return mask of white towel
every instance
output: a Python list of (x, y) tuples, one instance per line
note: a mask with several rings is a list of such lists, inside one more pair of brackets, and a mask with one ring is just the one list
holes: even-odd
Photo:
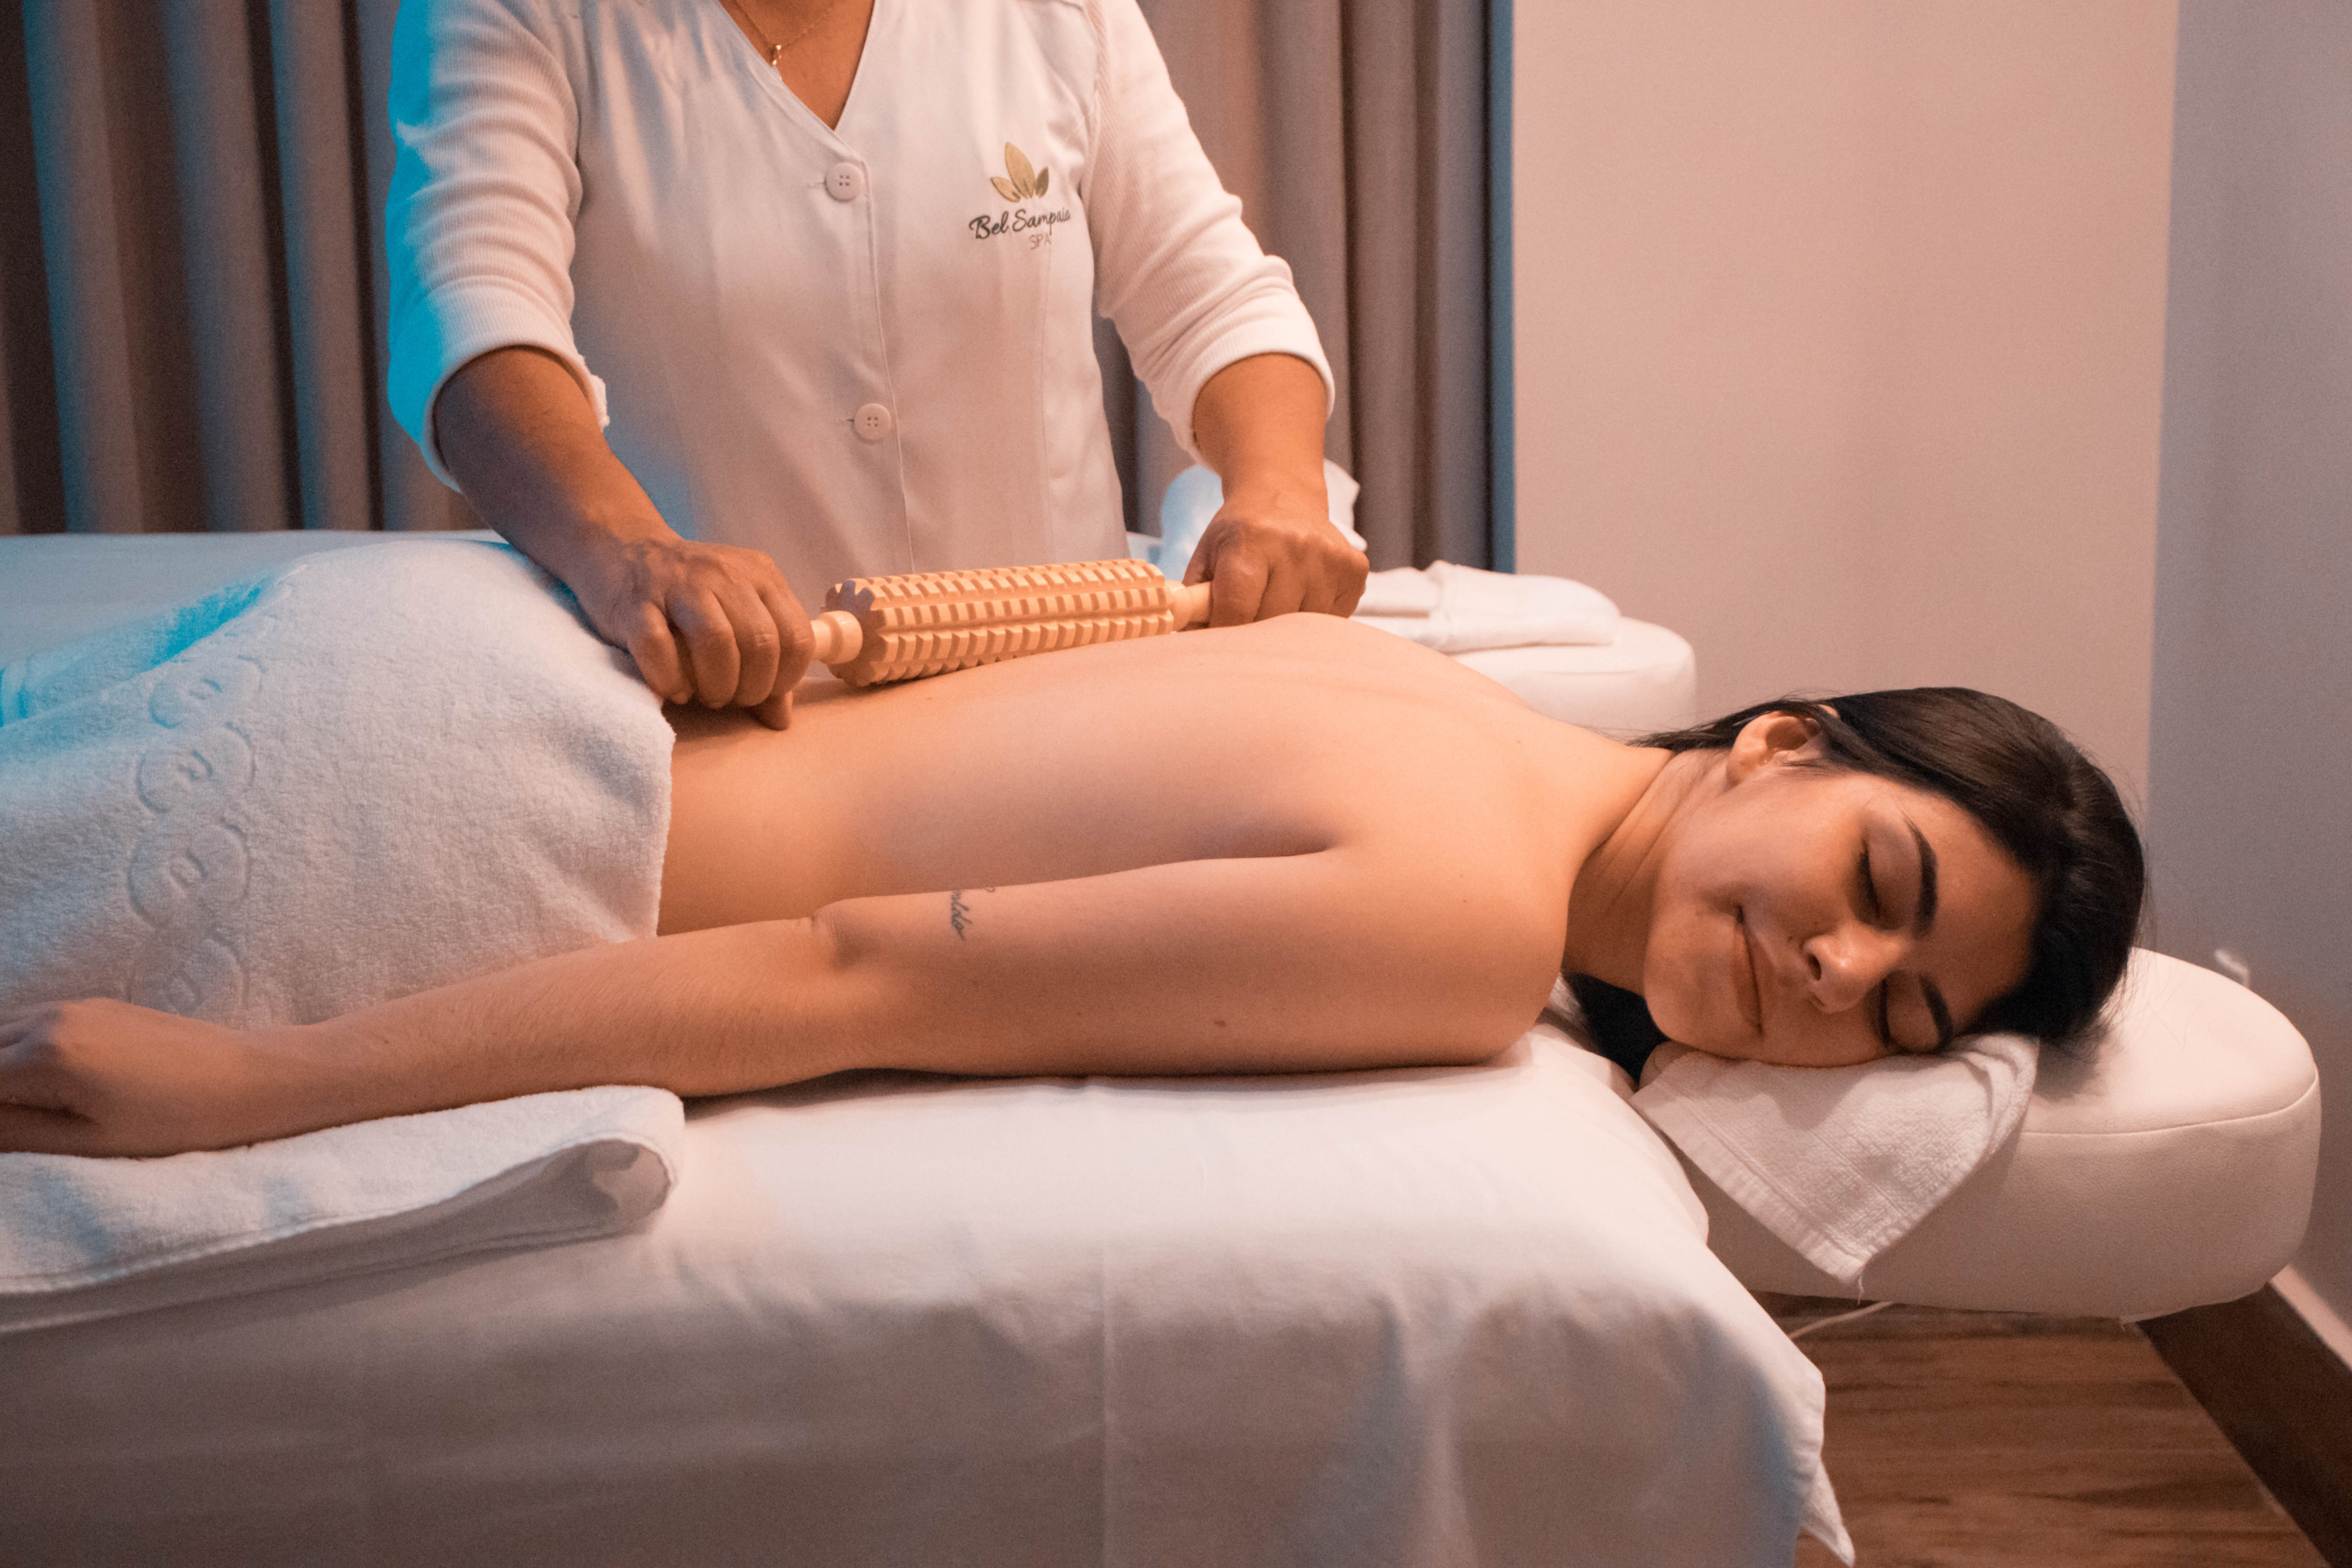
[(1424, 571), (1404, 568), (1370, 574), (1354, 618), (1449, 655), (1483, 648), (1546, 645), (1607, 645), (1614, 640), (1620, 614), (1612, 602), (1590, 585), (1564, 578), (1490, 572), (1440, 561)]
[(545, 1094), (351, 1125), (229, 1151), (121, 1162), (25, 1154), (0, 1155), (0, 1187), (8, 1213), (0, 1226), (0, 1334), (320, 1279), (344, 1277), (495, 1248), (554, 1243), (612, 1233), (641, 1222), (662, 1204), (682, 1172), (683, 1113), (675, 1096), (644, 1088), (612, 1087)]
[(1732, 1199), (1815, 1266), (1849, 1286), (1857, 1286), (1867, 1263), (1911, 1230), (2018, 1130), (2033, 1088), (2039, 1047), (2022, 1036), (1990, 1035), (1965, 1038), (1940, 1057), (1897, 1057), (1848, 1068), (1808, 1068), (1720, 1059), (1671, 1042), (1659, 1047), (1646, 1066), (1633, 1104)]
[[(23, 659), (0, 671), (0, 1006), (103, 995), (237, 1026), (309, 1021), (565, 950), (653, 932), (667, 829), (671, 731), (625, 658), (595, 639), (547, 577), (502, 545), (406, 542), (312, 556), (163, 616)], [(667, 1192), (678, 1107), (660, 1090), (633, 1089), (541, 1096), (184, 1159), (131, 1163), (0, 1155), (0, 1328), (386, 1264), (403, 1235), (417, 1257), (635, 1223)], [(190, 1269), (187, 1284), (127, 1288), (133, 1275)], [(90, 1290), (88, 1312), (65, 1298)]]

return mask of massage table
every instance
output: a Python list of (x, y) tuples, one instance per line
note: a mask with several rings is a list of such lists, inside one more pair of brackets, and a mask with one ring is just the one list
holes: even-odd
[[(1748, 1292), (1829, 1288), (1678, 1157), (1631, 1109), (1623, 1073), (1541, 1028), (1482, 1068), (1235, 1082), (947, 1081), (876, 1074), (692, 1107), (684, 1182), (648, 1224), (598, 1240), (461, 1258), (0, 1337), (0, 1561), (1338, 1563), (1788, 1562), (1798, 1530), (1843, 1536), (1820, 1463), (1821, 1379)], [(2214, 974), (2142, 954), (2108, 1047), (2082, 1066), (2048, 1068), (2021, 1135), (1864, 1277), (1874, 1298), (2136, 1317), (2245, 1294), (2287, 1261), (2307, 1213), (2316, 1149), (2317, 1085), (2301, 1039), (2262, 1001)], [(0, 540), (0, 662), (171, 605), (299, 553), (376, 542), (364, 534)]]

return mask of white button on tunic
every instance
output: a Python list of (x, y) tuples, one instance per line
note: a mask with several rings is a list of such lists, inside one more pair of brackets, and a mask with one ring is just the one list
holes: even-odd
[(1118, 490), (1091, 341), (1095, 303), (1114, 320), (1161, 414), (1187, 442), (1197, 392), (1219, 368), (1255, 353), (1289, 352), (1330, 375), (1285, 265), (1261, 253), (1194, 140), (1135, 0), (877, 0), (855, 86), (835, 129), (800, 102), (712, 0), (406, 0), (395, 24), (390, 104), (399, 153), (388, 205), (392, 405), (439, 472), (429, 415), (441, 384), (469, 358), (507, 344), (535, 344), (564, 361), (609, 415), (606, 439), (681, 533), (769, 550), (806, 604), (845, 575), (1123, 555)]

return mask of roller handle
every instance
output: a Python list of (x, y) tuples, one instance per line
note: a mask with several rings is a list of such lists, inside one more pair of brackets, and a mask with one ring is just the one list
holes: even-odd
[(856, 616), (846, 611), (830, 609), (811, 619), (811, 627), (814, 637), (813, 661), (831, 666), (845, 664), (854, 659), (861, 650), (864, 639), (863, 627)]
[(1171, 586), (1170, 600), (1174, 615), (1176, 629), (1181, 631), (1205, 621), (1209, 618), (1212, 584), (1204, 582), (1188, 586)]

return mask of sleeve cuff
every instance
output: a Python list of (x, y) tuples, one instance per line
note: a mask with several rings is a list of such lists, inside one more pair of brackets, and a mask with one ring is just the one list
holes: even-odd
[(482, 354), (502, 347), (532, 346), (551, 354), (570, 371), (594, 409), (600, 429), (610, 423), (606, 388), (577, 353), (567, 323), (552, 318), (537, 299), (521, 289), (489, 282), (436, 290), (424, 307), (408, 313), (407, 328), (391, 345), (388, 393), (394, 417), (417, 445), (430, 471), (453, 490), (460, 488), (446, 468), (438, 447), (433, 412), (442, 389), (456, 372)]
[(1221, 370), (1242, 360), (1265, 353), (1282, 353), (1302, 360), (1314, 369), (1325, 387), (1327, 421), (1337, 404), (1333, 374), (1313, 329), (1278, 319), (1236, 324), (1215, 335), (1171, 382), (1164, 398), (1155, 392), (1153, 405), (1187, 455), (1196, 462), (1202, 460), (1192, 436), (1192, 415), (1201, 391)]

